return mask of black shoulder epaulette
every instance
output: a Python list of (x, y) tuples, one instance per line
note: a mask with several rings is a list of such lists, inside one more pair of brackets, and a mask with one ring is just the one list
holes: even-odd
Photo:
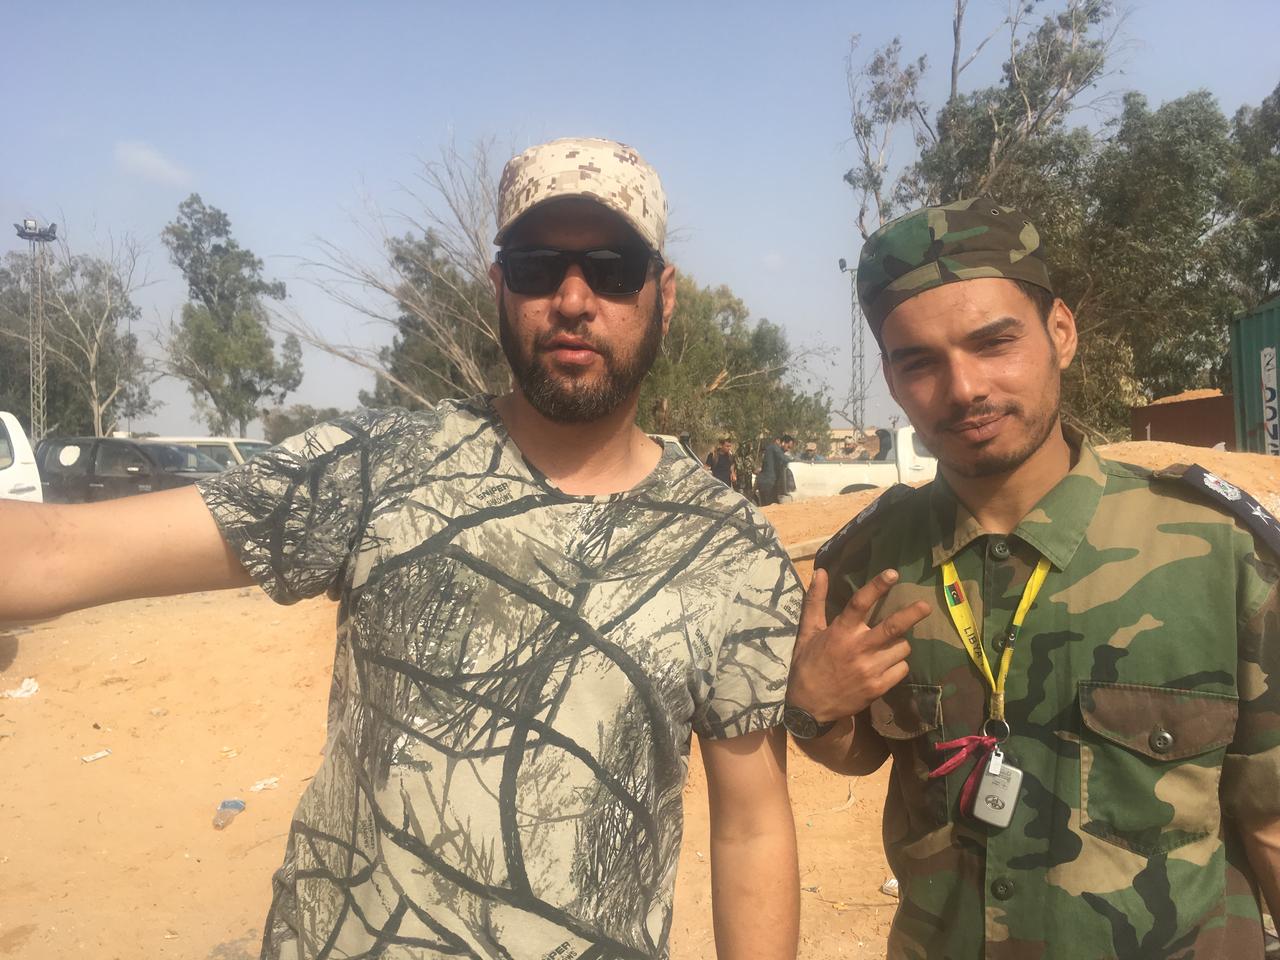
[(1280, 522), (1250, 494), (1198, 465), (1177, 464), (1154, 472), (1154, 479), (1176, 481), (1192, 489), (1195, 493), (1234, 515), (1259, 539), (1269, 547), (1275, 555), (1280, 556)]
[(824, 567), (827, 562), (840, 554), (858, 533), (866, 529), (866, 525), (871, 518), (884, 508), (913, 493), (916, 489), (906, 484), (896, 483), (870, 503), (819, 548), (814, 557), (814, 569)]

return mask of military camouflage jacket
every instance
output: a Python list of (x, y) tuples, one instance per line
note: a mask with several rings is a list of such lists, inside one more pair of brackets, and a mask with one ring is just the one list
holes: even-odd
[[(1205, 495), (1178, 480), (1100, 458), (1085, 444), (1071, 473), (1047, 494), (1008, 537), (986, 534), (941, 479), (918, 490), (897, 487), (837, 536), (817, 558), (832, 574), (832, 613), (872, 574), (893, 566), (902, 573), (877, 617), (924, 598), (935, 610), (911, 632), (910, 676), (859, 718), (883, 737), (894, 759), (883, 823), (887, 855), (901, 886), (901, 903), (889, 938), (891, 958), (1250, 958), (1262, 956), (1259, 897), (1233, 822), (1241, 816), (1280, 816), (1280, 624), (1276, 558)], [(1018, 640), (1007, 684), (1008, 759), (1025, 772), (1019, 801), (1007, 829), (990, 828), (959, 811), (959, 795), (972, 763), (940, 779), (926, 778), (945, 759), (935, 744), (981, 730), (987, 688), (962, 646), (941, 594), (939, 566), (954, 561), (993, 665), (999, 661), (995, 640), (1004, 634), (1040, 554), (1053, 565)]]

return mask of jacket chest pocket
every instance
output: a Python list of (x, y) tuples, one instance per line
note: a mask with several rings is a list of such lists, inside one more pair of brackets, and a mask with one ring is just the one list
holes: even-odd
[(928, 775), (936, 756), (935, 743), (943, 737), (942, 686), (934, 684), (901, 683), (870, 704), (869, 713), (872, 727), (887, 741), (894, 758), (892, 776), (904, 804), (886, 808), (886, 837), (900, 831), (893, 822), (905, 814), (907, 831), (915, 837), (943, 826), (949, 821), (945, 778), (929, 780)]
[(1234, 736), (1239, 703), (1234, 696), (1132, 684), (1081, 682), (1078, 687), (1081, 716), (1080, 775), (1082, 829), (1094, 836), (1148, 857), (1166, 853), (1216, 832), (1221, 818), (1218, 787), (1225, 751)]

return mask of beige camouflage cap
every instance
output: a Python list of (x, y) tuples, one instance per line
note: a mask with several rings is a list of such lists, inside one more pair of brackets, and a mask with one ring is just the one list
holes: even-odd
[(863, 243), (857, 275), (858, 298), (868, 322), (878, 339), (885, 319), (898, 305), (923, 291), (952, 282), (991, 277), (1022, 280), (1053, 291), (1043, 258), (1039, 233), (1028, 218), (1014, 209), (997, 204), (988, 198), (975, 198), (940, 206), (921, 208), (885, 224)]
[(618, 142), (602, 139), (565, 138), (532, 147), (509, 160), (504, 168), (499, 186), (499, 227), (494, 243), (500, 246), (516, 221), (537, 207), (552, 200), (568, 197), (584, 197), (594, 200), (620, 215), (652, 250), (661, 255), (664, 246), (667, 209), (666, 197), (657, 173), (633, 148)]

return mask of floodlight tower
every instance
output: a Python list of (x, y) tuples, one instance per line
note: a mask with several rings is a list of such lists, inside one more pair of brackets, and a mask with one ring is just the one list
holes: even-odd
[(850, 268), (844, 258), (839, 258), (840, 271), (849, 275), (850, 285), (852, 357), (850, 414), (854, 427), (861, 431), (865, 430), (865, 403), (867, 390), (864, 359), (865, 355), (865, 325), (862, 321), (857, 298), (857, 268)]
[(40, 229), (37, 220), (28, 218), (15, 225), (19, 238), (29, 241), (31, 250), (32, 277), (29, 322), (30, 414), (31, 440), (37, 442), (44, 437), (46, 429), (45, 335), (43, 285), (44, 263), (44, 249), (43, 245), (56, 239), (56, 223)]

